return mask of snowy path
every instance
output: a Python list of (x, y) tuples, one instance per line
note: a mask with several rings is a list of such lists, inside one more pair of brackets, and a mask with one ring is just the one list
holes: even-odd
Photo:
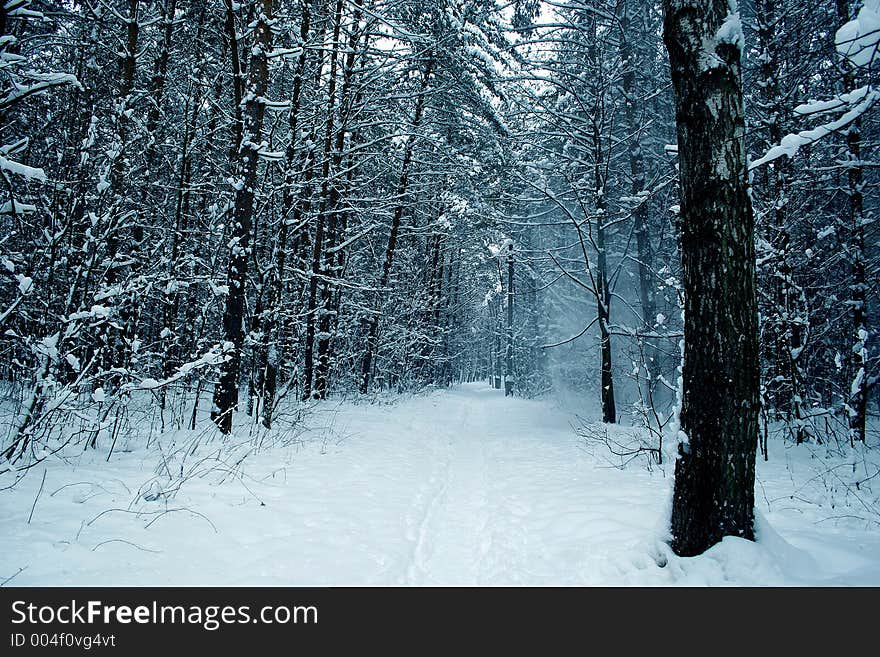
[(664, 482), (658, 481), (629, 502), (633, 505), (624, 523), (602, 506), (610, 491), (627, 485), (619, 470), (584, 465), (587, 460), (564, 414), (550, 412), (543, 404), (503, 398), (497, 391), (478, 386), (465, 386), (445, 394), (419, 422), (417, 435), (435, 443), (437, 469), (428, 488), (430, 500), (423, 510), (416, 504), (419, 519), (414, 558), (406, 582), (418, 584), (498, 584), (502, 583), (543, 584), (571, 581), (604, 581), (615, 563), (605, 541), (616, 532), (625, 548), (641, 542), (647, 545), (656, 534), (657, 521), (662, 515), (665, 497)]
[(662, 540), (673, 469), (614, 468), (587, 450), (570, 428), (571, 417), (548, 403), (508, 398), (480, 383), (401, 400), (394, 405), (326, 405), (315, 417), (317, 437), (331, 425), (334, 439), (297, 448), (275, 448), (247, 457), (244, 478), (219, 484), (217, 474), (189, 479), (174, 498), (146, 501), (136, 492), (152, 474), (157, 456), (143, 451), (115, 455), (109, 468), (100, 453), (83, 457), (76, 468), (51, 466), (30, 525), (26, 521), (40, 484), (41, 472), (34, 473), (13, 489), (0, 492), (0, 580), (15, 574), (15, 584), (214, 584), (218, 585), (437, 584), (721, 584), (880, 583), (880, 534), (875, 524), (827, 522), (829, 510), (789, 499), (793, 483), (784, 454), (759, 468), (761, 512), (775, 529), (766, 528), (760, 545), (732, 540), (694, 560), (672, 558)]

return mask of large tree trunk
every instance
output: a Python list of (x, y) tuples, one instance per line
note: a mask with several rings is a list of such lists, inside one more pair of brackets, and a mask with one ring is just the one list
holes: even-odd
[(682, 433), (676, 470), (671, 525), (673, 550), (682, 557), (700, 554), (727, 535), (753, 539), (755, 454), (758, 438), (759, 378), (754, 236), (754, 223), (749, 194), (741, 72), (742, 35), (738, 28), (738, 17), (729, 16), (729, 0), (665, 0), (664, 40), (669, 53), (675, 100), (680, 164), (681, 192), (683, 284), (685, 299), (683, 384), (680, 423)]
[(261, 139), (265, 110), (265, 101), (268, 79), (268, 65), (267, 56), (272, 46), (272, 0), (260, 0), (254, 40), (250, 59), (246, 92), (240, 88), (240, 62), (235, 31), (234, 10), (231, 0), (226, 0), (226, 29), (232, 48), (232, 59), (234, 96), (237, 110), (244, 104), (241, 130), (236, 132), (241, 136), (237, 144), (236, 189), (233, 215), (231, 244), (227, 275), (228, 290), (223, 318), (224, 337), (227, 344), (227, 359), (221, 366), (220, 379), (215, 389), (211, 417), (224, 434), (232, 431), (232, 414), (238, 403), (238, 387), (244, 331), (243, 327), (250, 242)]

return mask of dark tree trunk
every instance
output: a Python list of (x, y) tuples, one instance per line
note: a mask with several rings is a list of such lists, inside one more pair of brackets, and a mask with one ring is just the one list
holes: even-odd
[[(262, 425), (271, 430), (275, 406), (282, 346), (278, 318), (282, 309), (283, 283), (288, 246), (289, 225), (297, 226), (301, 213), (294, 211), (294, 173), (297, 156), (296, 147), (302, 141), (298, 133), (301, 96), (306, 69), (308, 49), (303, 48), (296, 65), (291, 93), (285, 180), (282, 198), (282, 209), (273, 258), (273, 266), (269, 274), (269, 299), (264, 331), (266, 343), (263, 347), (261, 355), (263, 362), (263, 388)], [(300, 39), (303, 44), (307, 42), (310, 30), (311, 16), (308, 2), (303, 2), (300, 29)], [(303, 164), (306, 169), (303, 190), (308, 189), (313, 169), (308, 163), (308, 151), (303, 158)], [(301, 209), (301, 202), (297, 202), (297, 210)], [(308, 191), (301, 191), (300, 196), (306, 195)]]
[[(337, 0), (334, 12), (332, 40), (333, 46), (329, 53), (330, 63), (328, 78), (328, 97), (322, 165), (322, 184), (321, 195), (322, 203), (317, 219), (312, 257), (311, 275), (309, 281), (307, 310), (303, 384), (303, 399), (308, 399), (312, 397), (323, 398), (325, 380), (321, 374), (324, 367), (320, 359), (326, 359), (329, 343), (321, 334), (319, 347), (319, 371), (317, 377), (315, 371), (315, 350), (316, 328), (325, 326), (325, 316), (329, 299), (326, 280), (322, 290), (319, 308), (319, 278), (328, 276), (327, 268), (322, 266), (325, 256), (325, 248), (332, 248), (335, 230), (335, 226), (331, 223), (328, 231), (328, 198), (330, 187), (331, 162), (335, 120), (337, 73), (342, 7), (342, 0)], [(325, 245), (325, 236), (329, 237), (329, 243)]]
[[(863, 204), (863, 168), (861, 164), (861, 121), (857, 120), (850, 125), (845, 133), (848, 163), (847, 168), (849, 208), (849, 246), (851, 265), (850, 303), (853, 314), (853, 335), (855, 342), (852, 348), (851, 382), (845, 389), (849, 389), (848, 409), (851, 440), (865, 441), (868, 382), (866, 341), (867, 337), (867, 292), (865, 252), (865, 230)], [(852, 18), (849, 0), (836, 0), (836, 6), (839, 28)], [(849, 61), (844, 61), (844, 91), (850, 93), (856, 88), (855, 72)]]
[[(433, 59), (429, 59), (422, 74), (421, 86), (416, 101), (411, 133), (406, 142), (396, 196), (397, 202), (392, 219), (392, 224), (378, 288), (383, 289), (387, 286), (393, 262), (400, 225), (406, 205), (406, 196), (410, 170), (416, 139), (416, 134), (420, 126), (423, 114), (425, 99), (434, 64)], [(370, 316), (367, 332), (367, 344), (361, 364), (361, 373), (360, 390), (362, 394), (368, 392), (373, 365), (373, 360), (377, 346), (380, 314), (378, 312)]]
[(600, 215), (597, 222), (596, 243), (598, 248), (597, 265), (597, 295), (598, 321), (600, 332), (601, 382), (601, 396), (603, 423), (616, 423), (616, 410), (612, 364), (612, 346), (609, 322), (610, 318), (610, 304), (611, 300), (607, 277), (607, 263), (605, 249), (605, 231), (601, 224), (604, 220), (604, 215)]
[(601, 381), (601, 396), (603, 423), (616, 423), (616, 410), (612, 363), (612, 346), (609, 322), (610, 322), (611, 296), (608, 279), (605, 226), (604, 228), (606, 204), (604, 197), (604, 182), (601, 172), (602, 151), (600, 134), (597, 124), (594, 128), (595, 152), (595, 162), (594, 167), (596, 190), (596, 206), (598, 217), (596, 224), (597, 270), (596, 282), (598, 318), (600, 333)]
[(505, 396), (509, 396), (513, 394), (515, 382), (513, 355), (513, 329), (514, 307), (514, 262), (513, 243), (508, 244), (508, 256), (507, 263), (508, 267), (507, 284), (507, 314), (506, 337), (505, 368)]
[[(759, 377), (754, 235), (754, 223), (749, 194), (741, 73), (741, 40), (715, 38), (729, 14), (728, 0), (665, 0), (664, 40), (669, 53), (675, 101), (680, 163), (683, 278), (685, 306), (682, 407), (680, 415), (682, 437), (676, 469), (671, 523), (673, 551), (684, 557), (701, 553), (728, 535), (753, 539), (755, 455), (758, 439)], [(714, 52), (706, 52), (706, 43), (716, 43)]]
[[(330, 164), (330, 175), (325, 178), (322, 193), (324, 208), (322, 212), (327, 215), (327, 233), (324, 251), (324, 268), (325, 278), (321, 291), (321, 307), (319, 312), (317, 361), (314, 386), (315, 396), (320, 399), (326, 398), (330, 384), (330, 376), (333, 356), (332, 339), (338, 315), (338, 290), (333, 282), (341, 275), (341, 268), (344, 258), (342, 251), (337, 247), (337, 243), (342, 242), (344, 233), (343, 219), (340, 206), (342, 180), (338, 179), (340, 173), (349, 125), (350, 102), (355, 62), (360, 34), (361, 10), (362, 0), (355, 0), (355, 9), (350, 22), (351, 26), (343, 68), (343, 82), (338, 105), (340, 115), (331, 157), (328, 149), (328, 160)], [(333, 128), (332, 122), (328, 127), (326, 148), (330, 149), (330, 132)]]
[[(792, 163), (788, 157), (776, 160), (773, 167), (764, 168), (762, 172), (766, 179), (763, 186), (769, 194), (767, 220), (758, 222), (757, 230), (772, 247), (772, 256), (765, 266), (771, 268), (767, 273), (773, 307), (769, 311), (763, 330), (767, 369), (765, 373), (765, 405), (782, 414), (793, 426), (796, 443), (801, 444), (805, 440), (802, 379), (799, 361), (803, 351), (801, 319), (796, 315), (797, 290), (794, 283), (789, 213), (789, 203)], [(780, 91), (780, 68), (783, 64), (778, 45), (780, 34), (777, 27), (785, 15), (777, 9), (776, 0), (757, 0), (755, 4), (758, 44), (760, 54), (758, 108), (762, 116), (760, 124), (765, 131), (764, 150), (780, 143), (785, 133), (783, 123), (786, 101)]]
[[(139, 0), (128, 0), (129, 11), (126, 23), (126, 40), (121, 66), (121, 75), (117, 97), (116, 122), (117, 149), (110, 168), (110, 192), (114, 210), (111, 214), (112, 225), (108, 231), (107, 250), (110, 260), (106, 276), (106, 284), (112, 288), (121, 282), (123, 235), (123, 229), (134, 215), (133, 223), (137, 225), (137, 214), (128, 198), (127, 188), (130, 183), (127, 179), (128, 161), (130, 157), (132, 120), (128, 112), (131, 107), (137, 69), (137, 59), (140, 28), (139, 19)], [(123, 295), (118, 307), (119, 323), (107, 323), (103, 330), (101, 366), (106, 372), (125, 367), (129, 356), (127, 344), (133, 336), (126, 334), (133, 324), (134, 314), (129, 295)], [(122, 381), (115, 371), (107, 380), (107, 387), (116, 388)]]
[(606, 156), (603, 135), (605, 127), (605, 108), (601, 86), (603, 70), (598, 44), (597, 18), (591, 14), (587, 19), (591, 42), (588, 52), (588, 59), (593, 78), (593, 112), (591, 118), (592, 135), (593, 185), (594, 205), (597, 217), (596, 221), (595, 242), (597, 253), (597, 264), (595, 287), (598, 321), (600, 332), (600, 348), (601, 398), (603, 423), (616, 423), (616, 410), (612, 363), (612, 346), (610, 328), (611, 294), (609, 286), (606, 246), (606, 230), (605, 226), (607, 205), (605, 194), (607, 172), (605, 161)]
[[(433, 234), (426, 242), (426, 261), (430, 261), (423, 284), (427, 295), (421, 330), (423, 334), (421, 338), (421, 348), (417, 368), (417, 376), (423, 383), (436, 382), (437, 362), (438, 353), (435, 341), (439, 336), (440, 329), (439, 322), (440, 300), (443, 293), (444, 263), (444, 257), (441, 252), (441, 244), (444, 238), (439, 234)], [(442, 215), (442, 209), (436, 215)]]
[[(248, 71), (247, 92), (242, 119), (244, 124), (237, 132), (241, 137), (236, 145), (237, 160), (236, 173), (238, 179), (233, 212), (232, 235), (227, 275), (228, 290), (223, 318), (224, 337), (227, 344), (227, 360), (221, 365), (220, 379), (215, 389), (211, 417), (224, 434), (232, 431), (232, 414), (238, 404), (238, 388), (244, 332), (245, 305), (248, 264), (250, 257), (250, 241), (259, 159), (258, 149), (261, 139), (265, 110), (265, 98), (268, 80), (268, 65), (267, 56), (272, 46), (272, 33), (269, 22), (272, 17), (272, 0), (261, 0), (255, 34), (255, 46), (252, 50)], [(241, 76), (232, 1), (226, 0), (226, 29), (232, 48), (233, 85), (236, 108), (240, 108), (244, 97), (240, 84)]]
[(492, 345), (493, 371), (493, 389), (501, 389), (502, 385), (502, 377), (501, 372), (502, 368), (501, 359), (501, 344), (499, 324), (500, 323), (501, 303), (500, 296), (496, 296), (492, 303), (494, 309), (492, 327), (493, 347)]
[(645, 161), (642, 143), (642, 119), (638, 116), (636, 98), (639, 91), (637, 76), (639, 67), (642, 63), (636, 55), (632, 41), (635, 37), (631, 32), (630, 5), (625, 1), (620, 19), (620, 49), (622, 73), (622, 88), (627, 126), (631, 134), (628, 146), (632, 197), (643, 198), (633, 210), (634, 231), (636, 236), (638, 261), (639, 285), (639, 293), (643, 322), (648, 330), (653, 329), (655, 318), (655, 306), (653, 272), (653, 258), (651, 240), (649, 233), (649, 205), (646, 193), (646, 180)]

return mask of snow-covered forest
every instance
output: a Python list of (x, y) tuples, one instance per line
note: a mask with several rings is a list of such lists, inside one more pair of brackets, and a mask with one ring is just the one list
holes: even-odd
[(0, 582), (13, 584), (348, 583), (397, 584), (880, 584), (880, 405), (878, 189), (880, 0), (0, 0)]

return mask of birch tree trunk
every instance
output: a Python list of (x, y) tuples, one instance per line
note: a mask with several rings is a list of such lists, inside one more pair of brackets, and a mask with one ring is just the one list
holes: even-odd
[(754, 222), (749, 193), (741, 73), (742, 35), (737, 14), (731, 14), (729, 0), (664, 0), (664, 39), (669, 54), (675, 101), (680, 164), (683, 279), (685, 302), (682, 406), (680, 414), (681, 439), (676, 467), (671, 526), (673, 551), (682, 556), (698, 555), (728, 535), (753, 540), (755, 455), (758, 440), (759, 376), (754, 231)]

